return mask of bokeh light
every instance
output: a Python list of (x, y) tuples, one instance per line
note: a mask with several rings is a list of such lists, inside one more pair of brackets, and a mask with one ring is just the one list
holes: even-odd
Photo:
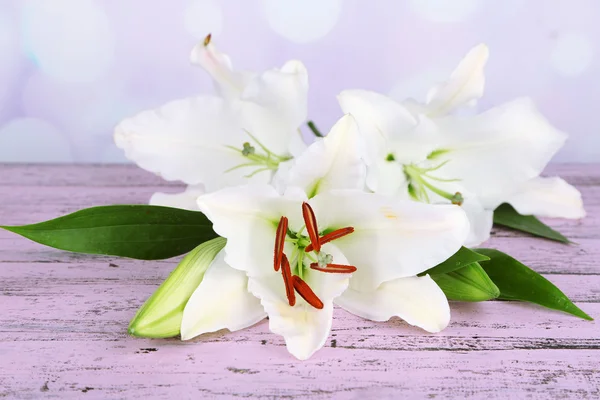
[(286, 1), (274, 0), (264, 0), (263, 3), (267, 19), (272, 29), (278, 34), (296, 43), (308, 43), (319, 39), (327, 35), (334, 27), (339, 17), (342, 7), (342, 0), (290, 0)]
[(584, 72), (591, 64), (594, 53), (594, 49), (593, 44), (587, 36), (581, 33), (575, 32), (565, 32), (559, 34), (551, 55), (551, 63), (555, 70), (560, 74), (566, 76), (576, 76)]
[(23, 33), (25, 42), (26, 50), (39, 66), (43, 72), (57, 79), (68, 82), (87, 82), (92, 81), (106, 73), (114, 61), (114, 50), (115, 40), (108, 16), (98, 4), (90, 0), (31, 0), (24, 3), (22, 10)]

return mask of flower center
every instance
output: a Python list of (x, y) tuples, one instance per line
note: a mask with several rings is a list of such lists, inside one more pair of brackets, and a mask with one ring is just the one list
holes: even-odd
[[(333, 264), (333, 255), (321, 251), (321, 245), (333, 241), (354, 232), (354, 227), (341, 228), (320, 236), (315, 214), (310, 205), (304, 201), (302, 205), (302, 212), (305, 226), (297, 232), (289, 230), (287, 217), (281, 216), (276, 232), (274, 252), (274, 268), (276, 272), (281, 270), (289, 306), (294, 306), (296, 302), (296, 292), (309, 304), (318, 309), (323, 309), (323, 303), (310, 287), (302, 278), (305, 267), (304, 261), (305, 257), (310, 260), (309, 268), (318, 271), (328, 273), (351, 273), (356, 271), (356, 267), (348, 265)], [(294, 274), (287, 256), (284, 252), (284, 245), (286, 240), (295, 244), (294, 258), (292, 262), (298, 265)], [(305, 227), (308, 237), (301, 234)]]
[(245, 177), (249, 178), (261, 172), (277, 170), (280, 163), (292, 159), (293, 157), (289, 155), (278, 155), (272, 152), (265, 146), (254, 136), (250, 132), (245, 131), (252, 141), (244, 142), (240, 148), (233, 146), (225, 146), (228, 148), (239, 153), (248, 160), (245, 162), (235, 166), (224, 172), (230, 172), (242, 168), (247, 168), (254, 169)]

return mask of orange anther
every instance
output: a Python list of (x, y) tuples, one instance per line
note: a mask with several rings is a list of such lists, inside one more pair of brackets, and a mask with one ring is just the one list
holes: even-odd
[(274, 252), (274, 267), (275, 271), (279, 270), (281, 264), (286, 234), (287, 236), (288, 220), (286, 216), (282, 216), (278, 225), (276, 233)]
[(295, 284), (293, 281), (294, 276), (292, 276), (291, 271), (290, 265), (286, 255), (282, 253), (282, 261), (281, 265), (282, 269), (282, 273), (285, 286), (287, 299), (290, 306), (294, 306), (296, 302), (296, 299), (294, 290)]
[(308, 284), (299, 277), (295, 275), (292, 277), (293, 281), (294, 288), (298, 293), (306, 302), (312, 306), (317, 309), (321, 309), (324, 307), (323, 303), (308, 285)]
[(316, 263), (312, 263), (310, 266), (311, 269), (323, 272), (330, 273), (353, 273), (358, 269), (354, 266), (337, 264), (329, 264), (325, 267), (321, 267)]
[(302, 209), (303, 217), (310, 240), (311, 240), (312, 248), (316, 250), (316, 251), (320, 251), (320, 244), (319, 240), (317, 223), (315, 215), (313, 210), (308, 203), (304, 202), (302, 205)]
[[(354, 227), (346, 227), (344, 228), (338, 229), (320, 237), (319, 240), (320, 245), (330, 242), (350, 234), (354, 232)], [(314, 250), (311, 242), (305, 249), (306, 252), (310, 252)]]

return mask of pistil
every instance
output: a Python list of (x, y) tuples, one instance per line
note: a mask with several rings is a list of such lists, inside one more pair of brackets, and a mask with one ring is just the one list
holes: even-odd
[(422, 168), (415, 165), (414, 164), (404, 165), (403, 170), (409, 182), (409, 193), (415, 200), (422, 201), (429, 203), (430, 201), (427, 191), (428, 190), (448, 200), (453, 204), (462, 205), (464, 200), (460, 192), (456, 192), (453, 194), (443, 190), (433, 185), (429, 180), (432, 180), (440, 182), (453, 182), (458, 180), (456, 179), (444, 179), (431, 176), (429, 173), (438, 169), (447, 163), (446, 161), (432, 168)]
[(244, 142), (241, 149), (234, 146), (225, 146), (228, 148), (239, 153), (249, 161), (238, 165), (224, 171), (229, 172), (242, 168), (257, 167), (254, 171), (247, 175), (248, 178), (264, 171), (277, 170), (281, 162), (287, 161), (294, 158), (288, 155), (278, 155), (272, 152), (253, 135), (249, 131), (244, 131), (259, 148), (263, 152), (258, 152), (256, 147), (249, 142)]

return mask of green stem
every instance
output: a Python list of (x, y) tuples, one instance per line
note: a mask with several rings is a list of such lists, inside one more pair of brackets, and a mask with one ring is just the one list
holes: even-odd
[(310, 129), (315, 136), (318, 137), (324, 137), (324, 136), (318, 129), (313, 121), (308, 121), (307, 124)]

